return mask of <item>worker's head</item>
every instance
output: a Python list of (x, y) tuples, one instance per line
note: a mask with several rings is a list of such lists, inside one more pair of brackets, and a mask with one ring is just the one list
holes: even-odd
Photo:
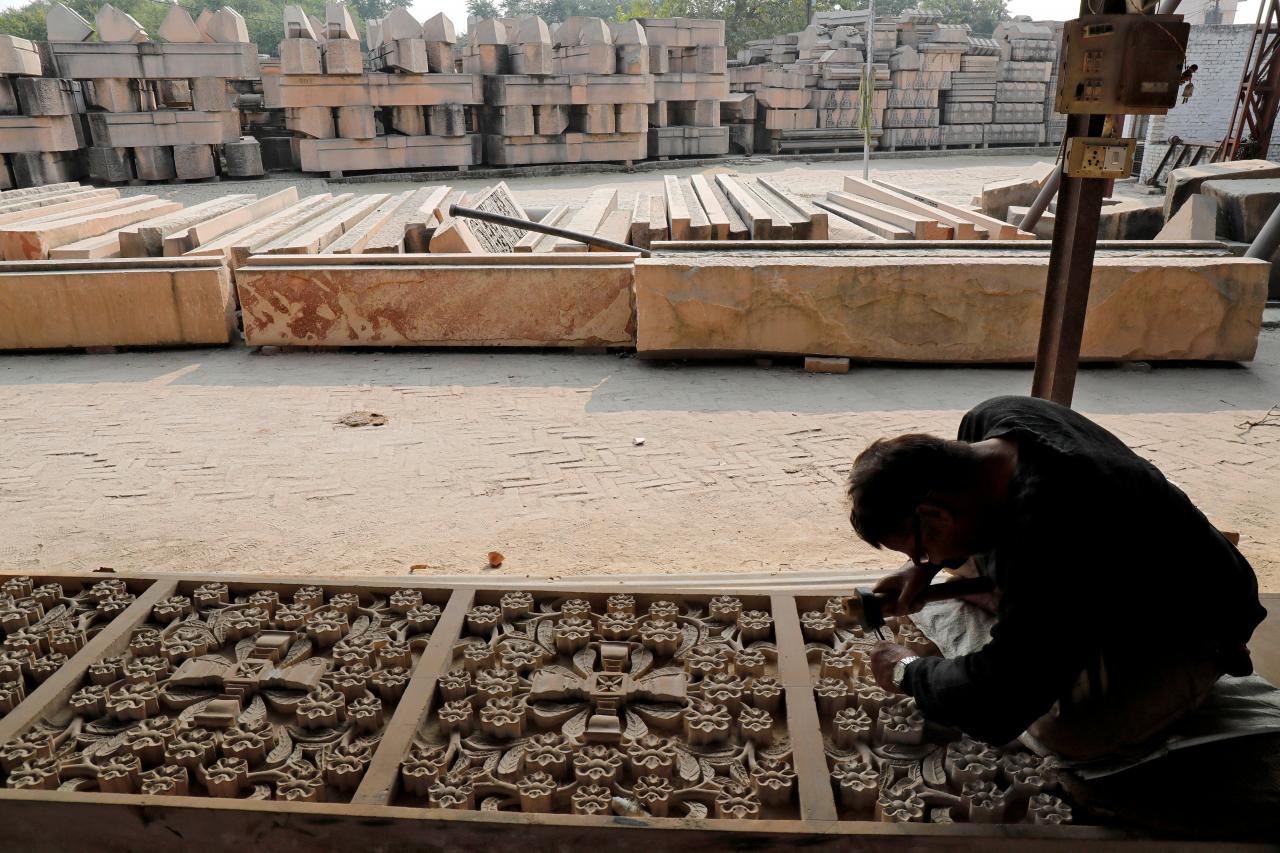
[(849, 477), (848, 493), (852, 503), (850, 519), (856, 533), (870, 545), (902, 552), (917, 563), (956, 564), (985, 549), (978, 496), (980, 476), (980, 457), (971, 445), (924, 434), (910, 434), (873, 442), (855, 460)]

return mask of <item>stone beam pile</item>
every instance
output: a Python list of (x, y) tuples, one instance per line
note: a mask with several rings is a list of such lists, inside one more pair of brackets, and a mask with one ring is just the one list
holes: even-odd
[[(259, 77), (257, 48), (249, 42), (244, 19), (231, 8), (202, 13), (198, 21), (177, 3), (170, 6), (158, 33), (163, 42), (154, 40), (134, 18), (108, 4), (101, 7), (92, 26), (69, 8), (55, 3), (47, 18), (50, 46), (61, 77), (81, 81), (88, 110), (89, 133), (88, 164), (90, 176), (104, 182), (187, 180), (227, 177), (249, 177), (263, 174), (261, 153), (256, 139), (241, 136), (241, 118), (231, 80), (247, 80)], [(96, 31), (99, 41), (87, 41)]]
[[(1046, 140), (1045, 124), (1052, 111), (1050, 82), (1057, 50), (1052, 29), (1024, 21), (1005, 22), (994, 37), (974, 36), (966, 25), (943, 24), (941, 15), (912, 9), (893, 19), (875, 21), (873, 49), (874, 89), (870, 115), (872, 139), (882, 149), (1041, 144)], [(862, 146), (858, 89), (865, 68), (866, 12), (820, 12), (804, 31), (749, 42), (729, 66), (733, 92), (754, 95), (757, 127), (755, 148), (772, 152), (846, 149)]]
[(286, 128), (292, 132), (295, 162), (303, 171), (326, 173), (336, 178), (348, 171), (432, 168), (464, 169), (481, 161), (480, 137), (475, 131), (475, 107), (483, 101), (480, 75), (456, 72), (454, 57), (455, 32), (451, 20), (440, 14), (420, 25), (406, 10), (398, 8), (369, 26), (367, 61), (353, 20), (344, 2), (329, 2), (323, 25), (309, 18), (298, 6), (285, 6), (285, 38), (280, 45), (281, 73), (268, 98), (268, 106), (284, 107)]
[(78, 150), (83, 147), (82, 128), (78, 116), (84, 109), (77, 85), (71, 80), (42, 76), (42, 62), (36, 45), (24, 39), (3, 34), (0, 38), (0, 189), (37, 186), (75, 179), (83, 176), (83, 163)]
[(614, 25), (593, 17), (572, 17), (552, 29), (538, 16), (515, 19), (486, 19), (475, 24), (462, 60), (463, 66), (485, 76), (485, 162), (502, 166), (589, 162), (631, 162), (646, 158), (650, 106), (654, 90), (645, 31), (633, 21)]
[(729, 129), (721, 125), (721, 104), (729, 95), (730, 87), (727, 69), (724, 22), (720, 20), (681, 18), (640, 18), (639, 22), (650, 46), (649, 68), (653, 75), (653, 99), (649, 111), (648, 156), (662, 159), (674, 156), (718, 156), (730, 152)]

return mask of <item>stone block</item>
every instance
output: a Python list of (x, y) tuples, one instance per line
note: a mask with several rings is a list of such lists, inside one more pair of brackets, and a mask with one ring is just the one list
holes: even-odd
[(391, 136), (365, 140), (332, 139), (328, 140), (297, 139), (299, 167), (306, 172), (333, 172), (379, 170), (398, 168), (439, 168), (469, 166), (479, 163), (480, 141), (478, 136), (441, 137), (432, 135), (421, 137)]
[(436, 42), (426, 41), (426, 48), (428, 65), (431, 73), (445, 73), (452, 74), (458, 71), (456, 53), (452, 44), (444, 42)]
[[(691, 258), (644, 258), (636, 262), (637, 348), (642, 354), (784, 353), (898, 361), (949, 362), (1031, 362), (1035, 358), (1048, 262), (1047, 256), (1022, 258), (891, 257)], [(1081, 355), (1089, 360), (1252, 360), (1256, 349), (1269, 266), (1246, 258), (1134, 257), (1098, 259), (1095, 263)]]
[(383, 43), (406, 39), (423, 38), (423, 26), (404, 7), (394, 7), (381, 19), (381, 38)]
[(152, 196), (140, 196), (125, 200), (115, 200), (107, 207), (88, 212), (74, 211), (62, 217), (38, 218), (21, 223), (13, 223), (0, 227), (0, 250), (5, 260), (44, 260), (52, 248), (103, 234), (131, 224), (181, 209), (180, 203), (160, 200)]
[(281, 71), (285, 74), (321, 74), (321, 49), (319, 43), (313, 40), (305, 38), (285, 38), (280, 43), (279, 48), (281, 60)]
[(366, 106), (347, 106), (336, 109), (337, 133), (338, 137), (350, 139), (373, 139), (377, 134), (374, 108)]
[(217, 78), (194, 78), (190, 84), (190, 100), (192, 109), (199, 111), (227, 111), (236, 109), (236, 97), (234, 92), (225, 80)]
[(98, 79), (90, 81), (84, 90), (88, 106), (107, 112), (137, 112), (142, 108), (138, 90), (128, 79), (112, 79)]
[(254, 197), (249, 194), (234, 194), (213, 199), (126, 226), (113, 233), (117, 236), (122, 255), (128, 257), (159, 256), (163, 254), (165, 238), (180, 232), (184, 232), (206, 219), (224, 214), (242, 207)]
[(205, 43), (205, 34), (196, 25), (189, 12), (183, 7), (176, 3), (171, 3), (159, 28), (158, 33), (165, 42), (176, 43)]
[(205, 144), (178, 144), (173, 146), (173, 154), (176, 177), (181, 180), (207, 179), (217, 175), (216, 162), (213, 154), (214, 150), (212, 146)]
[(97, 35), (101, 42), (116, 43), (137, 43), (147, 41), (149, 37), (144, 28), (131, 16), (107, 3), (100, 8), (95, 18)]
[(325, 37), (330, 40), (357, 40), (359, 36), (355, 23), (346, 4), (343, 0), (327, 0), (326, 4), (325, 25)]
[(425, 41), (430, 42), (454, 44), (457, 40), (456, 33), (454, 25), (450, 18), (442, 13), (438, 13), (423, 23), (421, 33)]
[(462, 69), (465, 74), (496, 75), (507, 73), (510, 65), (508, 46), (504, 44), (478, 44), (466, 46), (462, 58)]
[(46, 30), (49, 41), (70, 42), (85, 42), (95, 34), (92, 25), (76, 12), (63, 4), (54, 2), (49, 8), (46, 14)]
[(87, 148), (88, 171), (93, 179), (111, 183), (118, 183), (133, 180), (135, 176), (132, 160), (128, 149), (97, 146)]
[(293, 140), (289, 137), (265, 137), (258, 137), (261, 146), (264, 168), (268, 171), (291, 171), (297, 169), (297, 163), (293, 150)]
[(535, 108), (531, 106), (498, 107), (490, 111), (486, 125), (487, 132), (502, 136), (513, 137), (534, 136), (537, 132), (534, 116)]
[(60, 76), (67, 79), (85, 80), (108, 79), (193, 79), (199, 77), (221, 77), (231, 79), (259, 79), (262, 73), (255, 46), (251, 44), (200, 44), (145, 42), (141, 44), (89, 42), (79, 43), (55, 42), (50, 45), (57, 61)]
[(409, 38), (386, 42), (383, 46), (384, 53), (383, 60), (386, 66), (408, 73), (428, 73), (430, 69), (426, 43), (420, 38)]
[(89, 265), (66, 262), (35, 270), (18, 265), (0, 271), (0, 326), (0, 349), (44, 349), (119, 346), (216, 345), (229, 344), (234, 328), (235, 304), (228, 270), (221, 264), (170, 266), (151, 263), (99, 261)]
[(511, 73), (518, 75), (527, 75), (546, 76), (554, 73), (554, 50), (549, 44), (535, 43), (508, 45), (508, 57)]
[(14, 83), (14, 78), (0, 77), (0, 115), (14, 115), (22, 112), (19, 105)]
[(537, 134), (544, 136), (557, 136), (567, 131), (569, 124), (569, 107), (562, 105), (541, 105), (533, 108), (535, 112)]
[(630, 75), (643, 75), (649, 73), (649, 60), (650, 52), (647, 44), (639, 43), (617, 45), (615, 51), (616, 55), (615, 64), (616, 73)]
[(146, 181), (166, 181), (175, 179), (176, 175), (173, 151), (171, 147), (163, 146), (145, 146), (133, 148), (133, 155), (137, 178)]
[(427, 108), (427, 120), (430, 135), (444, 137), (463, 137), (467, 132), (465, 107), (456, 104), (431, 106)]
[(42, 65), (39, 51), (34, 43), (28, 40), (9, 35), (0, 35), (0, 74), (22, 76), (40, 76), (42, 72)]
[(296, 204), (299, 198), (296, 187), (289, 188), (257, 200), (253, 200), (220, 214), (211, 216), (166, 236), (163, 246), (164, 256), (181, 256), (236, 230), (252, 224), (266, 222), (271, 216)]
[(57, 183), (80, 178), (83, 174), (83, 162), (78, 149), (64, 151), (39, 151), (15, 152), (7, 155), (15, 183), (20, 187), (31, 187)]
[(205, 33), (214, 43), (239, 44), (250, 44), (246, 23), (242, 15), (229, 7), (224, 6), (215, 13), (205, 26)]
[[(224, 121), (226, 114), (209, 112), (173, 110), (166, 111), (127, 113), (89, 113), (88, 120), (94, 144), (115, 147), (137, 147), (194, 144), (217, 145), (227, 138), (228, 125)], [(238, 139), (238, 120), (235, 113), (230, 113), (237, 122), (235, 135)]]
[(334, 138), (336, 134), (333, 110), (327, 107), (299, 107), (285, 109), (285, 126), (289, 130), (311, 138), (322, 139)]
[(265, 174), (261, 145), (258, 140), (252, 137), (242, 137), (238, 141), (223, 143), (223, 156), (225, 163), (227, 176), (239, 178), (250, 177), (258, 177)]
[(309, 17), (301, 7), (296, 5), (285, 5), (283, 12), (285, 35), (285, 40), (301, 39), (316, 42), (320, 41), (320, 36), (313, 26)]
[(363, 54), (361, 50), (359, 41), (353, 38), (334, 38), (324, 43), (322, 57), (325, 74), (360, 74), (364, 71), (363, 62)]
[(1057, 168), (1053, 163), (1038, 163), (1030, 170), (1030, 174), (1026, 177), (993, 182), (984, 184), (981, 191), (979, 206), (984, 214), (1002, 220), (1007, 220), (1010, 205), (1028, 206), (1032, 203), (1043, 185)]
[[(359, 76), (309, 75), (280, 75), (280, 102), (286, 108), (322, 106), (337, 107), (355, 104), (382, 107), (407, 106), (460, 105), (486, 103), (493, 106), (506, 105), (496, 98), (486, 98), (482, 78), (477, 75), (446, 73), (423, 75), (369, 73)], [(512, 78), (490, 78), (504, 81)]]
[[(147, 93), (150, 98), (155, 98), (155, 109), (192, 109), (192, 100), (191, 81), (185, 80), (165, 80), (155, 81), (154, 91)], [(150, 109), (149, 103), (145, 108)], [(226, 109), (225, 103), (221, 108)]]
[(1202, 194), (1192, 196), (1160, 231), (1154, 239), (1161, 241), (1195, 241), (1216, 239), (1218, 216), (1218, 202), (1216, 198)]
[(806, 357), (804, 363), (805, 372), (816, 374), (848, 374), (850, 366), (849, 358)]
[(616, 130), (614, 107), (605, 105), (591, 105), (583, 107), (575, 107), (571, 125), (575, 131), (590, 134), (613, 134)]
[(616, 131), (620, 133), (645, 133), (648, 128), (648, 106), (641, 104), (624, 104), (616, 106)]
[(649, 57), (648, 61), (650, 74), (667, 74), (670, 70), (670, 59), (669, 52), (666, 46), (650, 44), (648, 48)]
[(1280, 203), (1280, 177), (1271, 179), (1209, 180), (1200, 185), (1200, 196), (1192, 196), (1191, 202), (1203, 195), (1215, 202), (1217, 207), (1216, 228), (1218, 234), (1228, 239), (1250, 243), (1254, 241), (1272, 213)]
[(594, 74), (609, 75), (614, 73), (616, 66), (616, 50), (611, 44), (603, 43), (592, 44), (556, 48), (553, 63), (553, 72), (557, 74), (579, 75), (584, 74)]
[(390, 109), (391, 121), (391, 129), (397, 133), (409, 136), (422, 136), (427, 134), (427, 124), (423, 108), (419, 107), (395, 107)]
[(1265, 160), (1255, 159), (1214, 163), (1176, 169), (1167, 174), (1164, 212), (1166, 221), (1171, 219), (1188, 197), (1197, 193), (1205, 181), (1223, 181), (1249, 179), (1280, 178), (1280, 164)]
[(1164, 225), (1162, 205), (1158, 199), (1124, 199), (1112, 204), (1107, 204), (1103, 206), (1100, 216), (1098, 240), (1150, 240), (1155, 238)]
[(498, 255), (489, 263), (451, 264), (445, 257), (420, 264), (376, 265), (368, 261), (341, 265), (272, 266), (264, 259), (237, 270), (237, 287), (244, 316), (246, 341), (250, 345), (387, 346), (530, 346), (537, 347), (628, 346), (631, 342), (631, 263), (613, 260), (597, 263), (572, 262), (512, 264), (512, 255)]
[(8, 154), (30, 152), (73, 151), (81, 147), (81, 140), (77, 134), (76, 117), (67, 115), (59, 116), (40, 116), (10, 115), (0, 117), (0, 153)]

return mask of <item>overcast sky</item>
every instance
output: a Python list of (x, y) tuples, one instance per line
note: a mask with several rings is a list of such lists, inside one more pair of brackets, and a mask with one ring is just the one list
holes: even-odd
[[(1079, 0), (1011, 0), (1009, 7), (1010, 13), (1015, 15), (1024, 14), (1039, 19), (1065, 20), (1077, 16), (1080, 7)], [(423, 0), (409, 4), (408, 8), (420, 20), (425, 20), (441, 10), (452, 19), (460, 32), (466, 25), (466, 0)], [(1255, 22), (1261, 0), (1244, 0), (1239, 5), (1236, 23), (1250, 23)], [(1183, 5), (1188, 12), (1210, 6), (1214, 0), (1183, 0)], [(0, 9), (23, 5), (24, 0), (0, 0)], [(855, 0), (849, 0), (841, 5), (847, 8), (863, 8), (864, 4)], [(234, 0), (229, 0), (228, 4), (234, 8)]]

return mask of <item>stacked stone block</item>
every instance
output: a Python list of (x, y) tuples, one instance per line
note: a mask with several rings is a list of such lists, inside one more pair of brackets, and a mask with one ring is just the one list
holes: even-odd
[[(106, 182), (209, 179), (220, 174), (244, 178), (263, 174), (260, 150), (256, 139), (241, 136), (241, 118), (231, 80), (259, 77), (257, 48), (249, 42), (243, 17), (229, 8), (202, 15), (197, 22), (180, 5), (172, 4), (158, 31), (163, 41), (154, 41), (135, 19), (107, 4), (99, 10), (93, 26), (65, 6), (54, 4), (47, 18), (51, 51), (60, 77), (80, 81), (85, 99), (90, 142), (87, 155), (89, 175)], [(98, 42), (88, 42), (96, 28)]]
[(370, 22), (367, 34), (369, 50), (367, 59), (346, 3), (330, 1), (323, 25), (311, 19), (298, 7), (285, 7), (285, 38), (280, 45), (281, 71), (275, 97), (285, 112), (285, 127), (293, 134), (292, 151), (299, 169), (338, 177), (348, 171), (432, 168), (465, 169), (481, 161), (481, 137), (476, 131), (475, 109), (482, 101), (481, 77), (475, 73), (457, 73), (454, 55), (455, 32), (450, 19), (440, 14), (420, 25), (405, 9), (395, 9), (383, 19)]
[(1056, 47), (1052, 32), (1048, 27), (1024, 21), (1006, 21), (997, 27), (994, 37), (1001, 50), (1001, 57), (992, 124), (987, 126), (985, 140), (989, 144), (1043, 144), (1046, 140), (1046, 102), (1050, 96), (1049, 86), (1056, 64)]
[(472, 27), (462, 67), (484, 75), (485, 162), (506, 166), (557, 163), (602, 162), (632, 162), (646, 157), (649, 105), (654, 93), (645, 31), (635, 21), (612, 25), (593, 17), (571, 17), (552, 30), (541, 18), (529, 17), (512, 20), (482, 20)]
[(37, 186), (72, 180), (83, 175), (82, 160), (79, 151), (84, 142), (79, 116), (84, 110), (78, 87), (73, 81), (43, 76), (41, 59), (36, 45), (23, 39), (5, 35), (0, 37), (0, 189)]
[(999, 71), (999, 48), (993, 39), (969, 35), (968, 40), (968, 51), (961, 57), (959, 70), (951, 74), (951, 88), (942, 95), (940, 117), (940, 143), (947, 147), (967, 145), (972, 147), (985, 145), (985, 127), (993, 121), (995, 96)]
[(717, 156), (729, 153), (729, 128), (721, 126), (721, 102), (728, 97), (730, 89), (723, 21), (685, 18), (641, 18), (639, 22), (645, 33), (649, 47), (649, 67), (653, 80), (653, 95), (649, 110), (648, 156), (662, 158), (674, 156)]

